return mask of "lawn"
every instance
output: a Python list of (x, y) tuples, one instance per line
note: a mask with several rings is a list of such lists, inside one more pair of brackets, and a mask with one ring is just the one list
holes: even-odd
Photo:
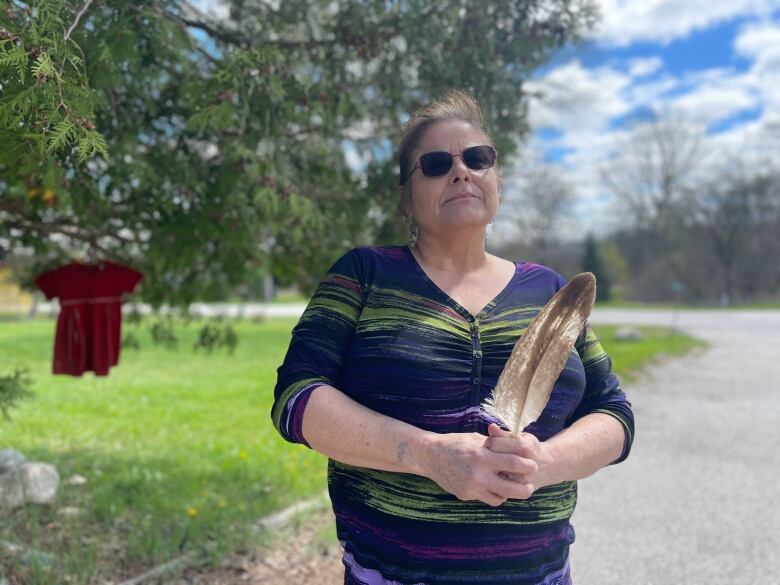
[[(14, 410), (10, 421), (0, 419), (0, 448), (12, 447), (23, 452), (29, 460), (55, 464), (63, 480), (79, 474), (88, 480), (82, 487), (62, 482), (55, 506), (28, 506), (0, 517), (0, 540), (32, 548), (54, 556), (12, 555), (0, 541), (0, 573), (14, 582), (54, 585), (61, 583), (92, 584), (128, 577), (189, 550), (206, 551), (214, 559), (229, 551), (258, 545), (261, 537), (250, 531), (253, 521), (292, 502), (311, 496), (324, 490), (326, 459), (305, 448), (284, 442), (273, 429), (269, 415), (276, 372), (286, 350), (294, 320), (234, 321), (240, 341), (234, 353), (193, 351), (198, 322), (178, 327), (179, 342), (177, 351), (153, 345), (147, 325), (125, 326), (136, 335), (141, 349), (123, 349), (120, 363), (107, 378), (87, 374), (81, 378), (50, 375), (54, 321), (48, 319), (0, 321), (0, 375), (8, 374), (15, 366), (28, 368), (36, 397)], [(613, 328), (598, 326), (597, 331), (617, 370), (628, 383), (636, 369), (662, 355), (682, 354), (698, 342), (660, 329), (646, 328), (643, 342), (616, 342)], [(63, 507), (76, 507), (83, 513), (72, 518), (61, 515)]]

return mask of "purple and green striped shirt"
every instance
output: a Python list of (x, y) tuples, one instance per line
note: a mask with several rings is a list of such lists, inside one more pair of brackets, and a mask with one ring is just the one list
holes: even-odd
[[(486, 432), (492, 419), (480, 410), (480, 404), (491, 392), (515, 344), (542, 307), (567, 281), (547, 266), (519, 262), (510, 283), (477, 315), (472, 315), (427, 277), (407, 246), (356, 248), (343, 255), (329, 271), (294, 329), (287, 355), (279, 370), (271, 419), (285, 440), (306, 444), (301, 433), (302, 414), (312, 390), (323, 383), (333, 386), (367, 407), (425, 430), (441, 433)], [(577, 482), (569, 481), (541, 488), (526, 500), (510, 500), (495, 509), (479, 501), (461, 501), (425, 477), (357, 467), (329, 460), (328, 486), (336, 520), (338, 537), (344, 547), (345, 583), (425, 585), (475, 584), (552, 585), (572, 583), (567, 554), (575, 532), (569, 521), (576, 504)], [(629, 456), (635, 426), (631, 406), (611, 369), (611, 362), (590, 327), (586, 326), (570, 356), (539, 419), (525, 429), (543, 442), (588, 413), (601, 412), (618, 418), (625, 430), (624, 449), (616, 464)]]

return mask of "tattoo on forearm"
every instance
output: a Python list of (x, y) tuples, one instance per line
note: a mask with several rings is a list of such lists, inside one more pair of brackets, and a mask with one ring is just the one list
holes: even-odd
[(403, 441), (399, 443), (397, 451), (397, 458), (398, 462), (403, 462), (403, 458), (406, 450), (407, 448), (407, 441)]

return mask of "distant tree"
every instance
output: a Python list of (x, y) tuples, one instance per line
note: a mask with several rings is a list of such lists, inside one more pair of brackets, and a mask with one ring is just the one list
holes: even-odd
[[(754, 258), (751, 249), (762, 247), (768, 252), (769, 248), (754, 245), (764, 234), (766, 225), (776, 226), (778, 205), (771, 202), (778, 192), (778, 176), (770, 166), (763, 166), (759, 169), (742, 161), (727, 167), (721, 167), (699, 187), (692, 212), (696, 226), (704, 235), (709, 245), (709, 251), (717, 266), (720, 277), (720, 297), (725, 304), (733, 304), (740, 289), (745, 292), (759, 284), (762, 279), (758, 273), (772, 270), (762, 258), (767, 258), (766, 253)], [(757, 264), (766, 266), (758, 271), (751, 271), (750, 267)], [(741, 280), (740, 275), (748, 276)], [(774, 239), (778, 236), (775, 230)]]
[(610, 300), (611, 296), (611, 279), (603, 263), (599, 252), (598, 243), (594, 235), (590, 233), (585, 238), (583, 249), (582, 264), (582, 270), (588, 272), (592, 272), (596, 278), (597, 284), (597, 290), (596, 301), (601, 302)]
[(598, 248), (600, 257), (609, 279), (610, 289), (610, 296), (612, 299), (619, 298), (623, 298), (625, 289), (630, 280), (631, 272), (626, 259), (624, 255), (612, 237), (610, 236), (599, 242)]
[[(13, 0), (0, 15), (0, 253), (30, 256), (23, 279), (29, 287), (36, 272), (66, 260), (76, 250), (87, 248), (142, 270), (146, 276), (139, 292), (147, 302), (180, 304), (223, 297), (230, 289), (265, 270), (312, 287), (329, 263), (349, 245), (397, 240), (402, 226), (397, 210), (397, 174), (391, 148), (408, 113), (454, 86), (471, 91), (482, 104), (503, 160), (508, 160), (527, 125), (523, 82), (561, 46), (576, 39), (596, 22), (594, 0), (515, 0), (412, 2), (371, 2), (364, 0), (285, 0), (281, 2), (227, 1), (227, 15), (207, 15), (186, 1)], [(343, 151), (348, 143), (366, 167), (354, 173)]]
[(616, 150), (614, 157), (602, 167), (601, 176), (605, 185), (616, 197), (626, 220), (625, 230), (631, 231), (634, 244), (630, 265), (636, 276), (652, 274), (652, 280), (665, 286), (674, 281), (681, 281), (694, 295), (703, 296), (706, 292), (684, 261), (685, 224), (695, 183), (705, 157), (701, 130), (680, 116), (665, 115), (636, 124)]
[(560, 169), (555, 166), (526, 158), (526, 162), (520, 162), (515, 167), (515, 176), (505, 194), (500, 215), (502, 224), (511, 224), (517, 231), (517, 239), (524, 244), (535, 261), (550, 264), (558, 252), (562, 238), (562, 227), (576, 196), (575, 188), (563, 175)]
[(632, 127), (629, 134), (619, 146), (613, 159), (602, 168), (601, 175), (605, 184), (618, 198), (628, 212), (630, 218), (636, 226), (663, 233), (674, 220), (685, 200), (696, 172), (701, 166), (704, 154), (701, 130), (680, 116), (666, 116), (639, 123)]

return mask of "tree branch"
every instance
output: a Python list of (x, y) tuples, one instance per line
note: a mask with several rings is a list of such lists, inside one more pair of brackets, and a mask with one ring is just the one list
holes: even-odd
[(5, 220), (3, 223), (8, 227), (23, 230), (31, 230), (39, 234), (51, 235), (52, 234), (59, 234), (64, 235), (72, 239), (88, 243), (102, 252), (107, 252), (106, 249), (98, 244), (97, 240), (101, 238), (112, 238), (124, 244), (132, 244), (137, 242), (133, 239), (124, 237), (116, 233), (107, 231), (87, 233), (79, 230), (77, 226), (69, 226), (58, 224), (54, 224), (35, 222), (26, 219), (20, 218), (18, 219)]
[(158, 7), (157, 10), (158, 14), (168, 19), (186, 27), (196, 28), (205, 32), (214, 38), (231, 45), (236, 45), (245, 48), (249, 44), (247, 39), (238, 36), (232, 35), (226, 31), (218, 29), (210, 24), (199, 20), (195, 20), (190, 18), (163, 10)]
[(91, 4), (93, 0), (86, 0), (86, 1), (80, 10), (77, 14), (73, 22), (70, 27), (67, 31), (64, 36), (64, 40), (67, 41), (83, 15), (87, 10)]
[(195, 28), (205, 32), (214, 38), (230, 45), (245, 49), (249, 47), (268, 46), (273, 46), (281, 48), (312, 47), (336, 45), (339, 41), (335, 38), (324, 40), (295, 40), (285, 39), (271, 40), (265, 39), (260, 42), (256, 42), (249, 38), (233, 34), (227, 31), (219, 29), (209, 23), (158, 9), (158, 13), (162, 16), (168, 19), (187, 27)]

